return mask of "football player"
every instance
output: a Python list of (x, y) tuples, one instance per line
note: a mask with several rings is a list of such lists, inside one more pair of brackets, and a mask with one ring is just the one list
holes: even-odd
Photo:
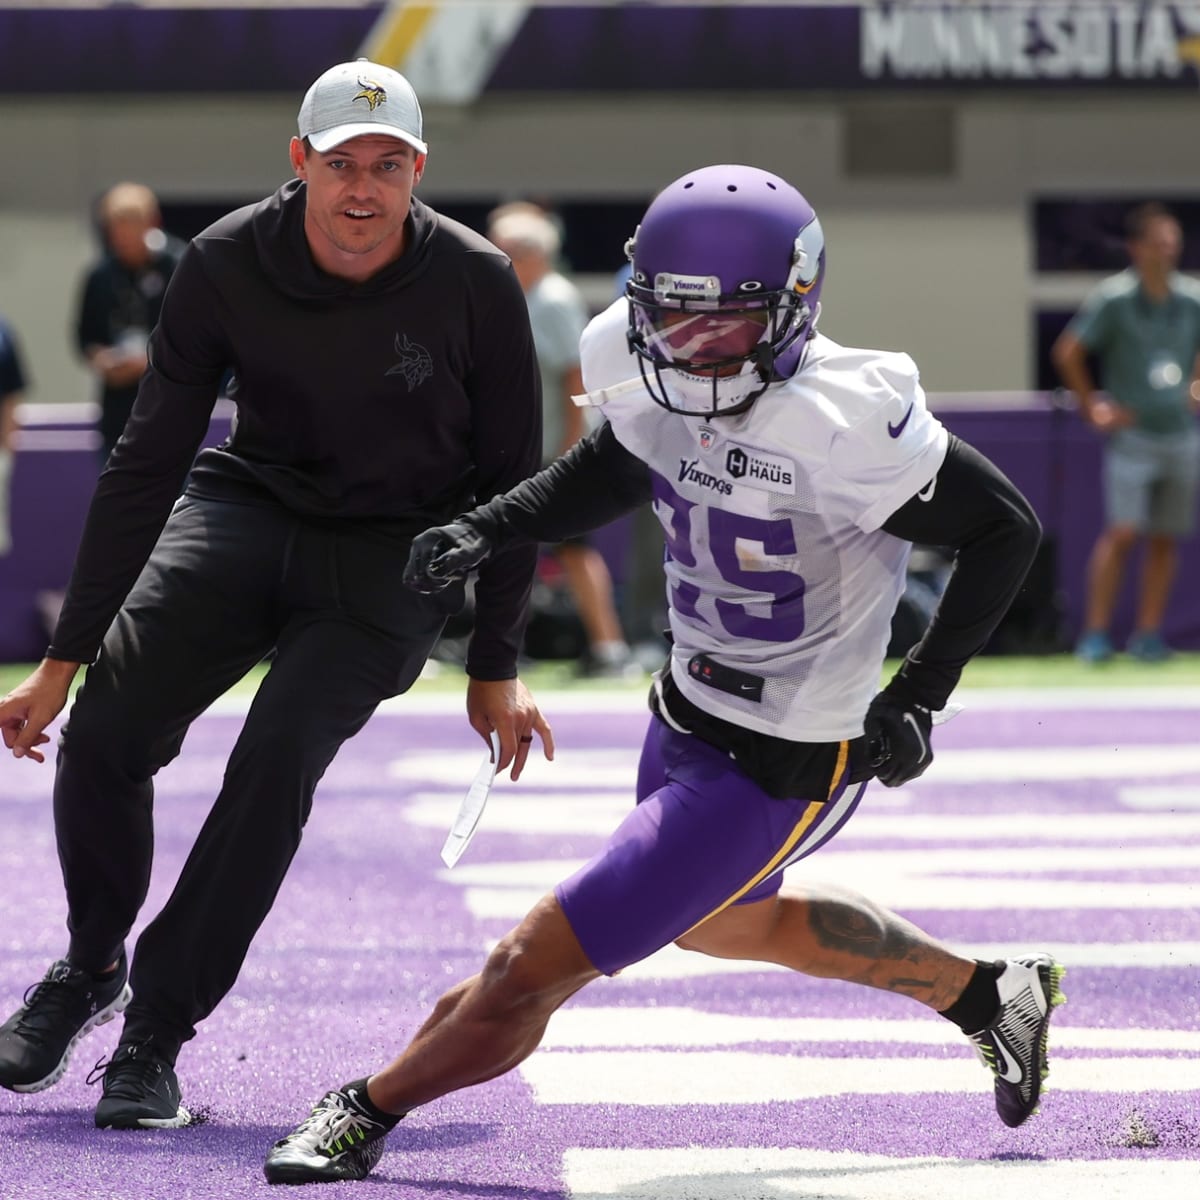
[[(821, 225), (807, 200), (783, 178), (751, 167), (723, 165), (694, 171), (669, 184), (651, 203), (627, 248), (633, 269), (626, 296), (590, 322), (580, 345), (586, 397), (606, 418), (596, 431), (532, 480), (414, 541), (406, 578), (419, 591), (441, 590), (517, 539), (555, 542), (651, 501), (666, 533), (671, 649), (653, 689), (634, 809), (590, 862), (547, 894), (489, 956), (481, 972), (445, 993), (406, 1051), (379, 1072), (326, 1093), (300, 1126), (271, 1149), (264, 1170), (272, 1183), (363, 1177), (379, 1159), (388, 1130), (413, 1107), (509, 1070), (533, 1052), (554, 1009), (589, 981), (639, 961), (668, 944), (720, 957), (765, 961), (907, 995), (957, 1023), (993, 1071), (996, 1107), (1005, 1125), (1018, 1126), (1036, 1110), (1047, 1065), (1047, 1030), (1063, 969), (1045, 952), (990, 963), (962, 957), (872, 901), (843, 889), (783, 884), (783, 869), (830, 840), (851, 816), (871, 777), (892, 788), (920, 776), (932, 763), (931, 727), (970, 658), (984, 646), (1019, 587), (1038, 545), (1041, 527), (1026, 500), (989, 461), (947, 431), (927, 408), (914, 363), (906, 354), (845, 348), (817, 331), (826, 254)], [(875, 693), (913, 542), (955, 547), (955, 566), (928, 630), (885, 687)]]

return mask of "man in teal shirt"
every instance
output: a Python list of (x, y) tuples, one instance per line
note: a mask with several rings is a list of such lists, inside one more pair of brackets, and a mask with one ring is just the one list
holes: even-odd
[[(1200, 404), (1200, 285), (1176, 273), (1183, 242), (1179, 223), (1164, 206), (1152, 202), (1134, 209), (1127, 221), (1130, 268), (1103, 281), (1088, 298), (1054, 346), (1054, 360), (1065, 384), (1077, 394), (1085, 420), (1106, 437), (1104, 472), (1106, 523), (1089, 559), (1085, 626), (1075, 651), (1084, 661), (1101, 662), (1113, 656), (1109, 627), (1130, 550), (1142, 536), (1147, 540), (1134, 631), (1126, 649), (1142, 661), (1160, 661), (1171, 654), (1160, 631), (1175, 572), (1178, 539), (1192, 531), (1200, 476), (1200, 436), (1195, 415)], [(1099, 358), (1100, 391), (1087, 366), (1089, 353)]]

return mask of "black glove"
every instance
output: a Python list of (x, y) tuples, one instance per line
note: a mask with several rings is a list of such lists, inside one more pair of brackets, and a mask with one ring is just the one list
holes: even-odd
[(414, 590), (424, 593), (436, 593), (463, 579), (490, 556), (494, 548), (491, 540), (472, 524), (457, 520), (449, 525), (428, 529), (414, 538), (403, 576), (404, 583)]
[(876, 778), (887, 787), (897, 787), (920, 776), (933, 760), (931, 741), (932, 715), (930, 709), (915, 699), (902, 680), (894, 679), (871, 700), (864, 723), (871, 762)]

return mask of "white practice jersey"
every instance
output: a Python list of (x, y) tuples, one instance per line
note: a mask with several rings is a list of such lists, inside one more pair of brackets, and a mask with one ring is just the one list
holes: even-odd
[(778, 737), (813, 743), (860, 736), (865, 712), (878, 687), (893, 614), (903, 588), (910, 544), (881, 530), (881, 523), (933, 480), (947, 452), (948, 433), (928, 411), (915, 364), (906, 354), (843, 347), (819, 334), (810, 344), (801, 369), (788, 381), (771, 386), (744, 414), (707, 420), (670, 413), (652, 400), (626, 341), (627, 305), (622, 298), (590, 322), (580, 343), (584, 385), (623, 446), (650, 466), (654, 476), (654, 506), (665, 532), (672, 649), (671, 671), (682, 692), (699, 707), (730, 722)]

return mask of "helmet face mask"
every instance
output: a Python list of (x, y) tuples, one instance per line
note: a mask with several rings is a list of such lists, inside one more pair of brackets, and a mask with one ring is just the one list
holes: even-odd
[(644, 334), (646, 345), (656, 360), (671, 362), (687, 369), (719, 370), (744, 361), (751, 356), (764, 335), (771, 315), (765, 307), (736, 308), (727, 303), (718, 309), (697, 309), (685, 300), (677, 308), (664, 305), (644, 306), (633, 300), (638, 309), (637, 321)]
[(787, 378), (798, 368), (807, 339), (813, 335), (824, 265), (823, 238), (818, 220), (802, 196), (783, 180), (754, 168), (723, 166), (706, 168), (677, 180), (656, 197), (626, 249), (634, 268), (626, 291), (629, 307), (627, 338), (653, 399), (670, 411), (707, 418), (744, 412), (772, 383)]

